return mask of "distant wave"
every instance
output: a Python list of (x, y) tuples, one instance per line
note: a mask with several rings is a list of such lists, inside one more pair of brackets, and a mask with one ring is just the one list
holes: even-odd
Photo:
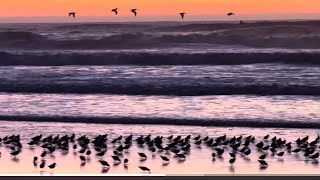
[(123, 83), (112, 83), (90, 82), (75, 83), (71, 82), (62, 84), (58, 83), (53, 83), (33, 82), (32, 84), (24, 83), (0, 83), (0, 92), (17, 93), (54, 93), (58, 94), (62, 93), (85, 94), (109, 94), (142, 95), (161, 95), (184, 96), (193, 96), (216, 95), (292, 95), (307, 95), (320, 96), (320, 86), (289, 85), (277, 84), (262, 84), (242, 85), (232, 84), (228, 85), (214, 84), (200, 84), (196, 83), (188, 84), (154, 84), (125, 83), (121, 81)]
[[(73, 30), (69, 33), (61, 34), (62, 38), (56, 38), (52, 35), (28, 31), (8, 31), (0, 32), (0, 48), (23, 49), (112, 49), (154, 47), (175, 47), (181, 44), (185, 44), (190, 43), (199, 44), (203, 43), (212, 45), (216, 44), (225, 45), (239, 45), (262, 48), (274, 48), (278, 47), (285, 48), (298, 48), (316, 49), (320, 48), (320, 28), (317, 26), (287, 26), (289, 25), (250, 26), (227, 28), (224, 24), (225, 29), (219, 28), (219, 25), (189, 25), (185, 28), (198, 29), (195, 27), (216, 27), (210, 29), (205, 33), (197, 31), (186, 34), (181, 33), (175, 34), (163, 32), (168, 28), (173, 32), (184, 27), (182, 26), (162, 28), (163, 31), (157, 31), (145, 29), (133, 32), (129, 31), (119, 31), (114, 34), (104, 35), (107, 31), (97, 30), (95, 37), (88, 37), (87, 33), (91, 33), (86, 29), (82, 36), (76, 36), (76, 38), (70, 38), (69, 34), (73, 32), (77, 32), (76, 34), (81, 32), (81, 28), (74, 28), (78, 31)], [(90, 25), (79, 25), (83, 28)]]
[(175, 125), (198, 126), (204, 126), (227, 127), (249, 127), (272, 128), (281, 128), (318, 129), (320, 128), (320, 122), (291, 121), (273, 120), (246, 120), (240, 119), (236, 120), (228, 119), (223, 120), (217, 119), (181, 119), (159, 118), (149, 118), (127, 117), (81, 117), (59, 116), (42, 116), (6, 115), (0, 115), (0, 121), (23, 121), (46, 122), (66, 122), (89, 123), (116, 124), (140, 124), (163, 125)]
[(19, 53), (7, 52), (0, 52), (0, 65), (3, 66), (19, 65), (32, 66), (52, 66), (75, 65), (236, 65), (245, 64), (268, 63), (307, 64), (311, 64), (320, 65), (320, 53), (297, 52), (295, 53), (220, 53), (162, 53), (134, 52), (127, 52), (94, 53), (25, 53), (17, 51)]

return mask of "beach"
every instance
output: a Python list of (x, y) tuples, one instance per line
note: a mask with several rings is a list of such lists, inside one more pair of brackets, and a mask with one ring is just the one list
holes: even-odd
[[(122, 23), (89, 23), (51, 24), (47, 23), (25, 24), (0, 24), (0, 134), (1, 142), (0, 174), (70, 175), (91, 174), (107, 175), (118, 174), (215, 175), (318, 174), (318, 159), (311, 157), (319, 152), (318, 144), (310, 145), (318, 136), (320, 125), (320, 109), (319, 52), (320, 23), (316, 21), (255, 21), (242, 24), (235, 22), (166, 22)], [(77, 141), (68, 142), (69, 151), (58, 149), (42, 158), (46, 161), (45, 168), (38, 168), (43, 159), (39, 157), (43, 150), (42, 145), (29, 145), (30, 138), (42, 134), (42, 138), (52, 135), (61, 137), (74, 134), (78, 138), (85, 135), (92, 140), (95, 136), (107, 134), (107, 152), (102, 156), (98, 156), (89, 142), (90, 155), (83, 155)], [(190, 152), (185, 153), (186, 158), (182, 160), (174, 152), (158, 149), (152, 153), (145, 144), (138, 147), (136, 138), (149, 136), (153, 138), (162, 136), (164, 147), (173, 141), (166, 139), (171, 136), (185, 138), (190, 134), (190, 141), (179, 144), (190, 144)], [(123, 139), (133, 134), (132, 145), (129, 150), (120, 154), (121, 164), (115, 164), (113, 159), (114, 149), (124, 144)], [(17, 147), (10, 148), (4, 138), (19, 134), (22, 147), (16, 156), (9, 154), (18, 151)], [(242, 138), (234, 164), (229, 163), (232, 141), (233, 136)], [(273, 150), (262, 150), (255, 146), (261, 141), (271, 146), (274, 136), (280, 142)], [(240, 151), (247, 136), (256, 138), (250, 142), (248, 156)], [(227, 137), (217, 146), (208, 146), (207, 142), (211, 137), (214, 141), (225, 135)], [(267, 167), (261, 167), (259, 156), (266, 154)], [(224, 149), (224, 153), (219, 157), (212, 158), (212, 153), (217, 153), (216, 147)], [(305, 137), (309, 138), (297, 147), (296, 140)], [(110, 164), (109, 168), (103, 167), (99, 160), (105, 160)], [(150, 174), (141, 170), (138, 166), (144, 166), (150, 168)], [(148, 158), (142, 161), (138, 153), (146, 153)], [(165, 164), (160, 155), (168, 157), (170, 162)], [(195, 139), (199, 134), (202, 140), (198, 146)], [(302, 151), (296, 153), (290, 152), (298, 147)], [(34, 155), (38, 157), (36, 167), (33, 162)], [(53, 163), (57, 163), (53, 170), (47, 167)], [(287, 149), (288, 141), (292, 142), (292, 149)], [(122, 140), (112, 143), (115, 138), (121, 136)], [(129, 161), (126, 168), (123, 162), (126, 157)], [(305, 154), (309, 149), (315, 150), (312, 154)], [(80, 160), (80, 156), (85, 156), (85, 163)], [(268, 138), (262, 139), (268, 134)]]

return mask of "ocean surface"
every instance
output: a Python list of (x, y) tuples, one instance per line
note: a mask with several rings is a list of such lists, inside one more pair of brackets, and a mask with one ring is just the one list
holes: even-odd
[(137, 23), (91, 23), (57, 24), (0, 24), (0, 117), (4, 120), (18, 120), (84, 122), (108, 123), (192, 125), (267, 127), (320, 128), (320, 77), (320, 59), (320, 21), (310, 21), (280, 22), (248, 22), (244, 24), (215, 22), (171, 22)]
[[(111, 138), (133, 134), (135, 138), (141, 135), (173, 135), (211, 136), (215, 137), (225, 134), (229, 136), (252, 135), (261, 138), (268, 134), (292, 141), (308, 135), (314, 139), (319, 133), (320, 120), (320, 21), (275, 21), (273, 22), (247, 22), (243, 25), (236, 22), (156, 22), (134, 23), (81, 23), (59, 24), (0, 24), (0, 137), (15, 134), (21, 135), (23, 145), (30, 148), (23, 150), (19, 158), (12, 158), (7, 147), (0, 147), (2, 152), (0, 167), (17, 167), (8, 169), (0, 168), (0, 174), (28, 174), (41, 173), (40, 169), (31, 165), (32, 158), (40, 153), (40, 148), (33, 148), (26, 145), (30, 136), (56, 134), (61, 135), (73, 133), (90, 137), (99, 134), (109, 134)], [(151, 168), (153, 173), (182, 174), (226, 174), (230, 173), (245, 174), (317, 174), (318, 162), (312, 162), (300, 154), (287, 154), (283, 157), (267, 158), (271, 166), (265, 170), (260, 170), (257, 158), (261, 152), (252, 151), (256, 157), (249, 158), (241, 157), (234, 166), (230, 166), (228, 160), (211, 161), (211, 149), (192, 146), (192, 152), (185, 163), (172, 161), (169, 167), (162, 165), (158, 155), (150, 154), (151, 159), (145, 162), (138, 161), (137, 152), (145, 150), (134, 146), (132, 153), (124, 156), (131, 157), (129, 169), (113, 165), (109, 173), (141, 173), (137, 165), (145, 165)], [(48, 163), (57, 162), (56, 174), (99, 174), (101, 170), (97, 157), (92, 157), (91, 166), (79, 167), (79, 159), (76, 151), (67, 155), (53, 154), (47, 159)], [(110, 151), (104, 158), (112, 162)]]

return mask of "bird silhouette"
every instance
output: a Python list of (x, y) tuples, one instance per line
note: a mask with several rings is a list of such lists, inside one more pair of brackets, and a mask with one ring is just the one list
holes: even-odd
[(234, 158), (230, 159), (229, 162), (231, 164), (233, 164), (236, 160), (235, 156)]
[(103, 160), (99, 160), (99, 161), (103, 167), (105, 167), (109, 168), (110, 166), (108, 162)]
[(118, 16), (118, 8), (115, 8), (114, 10), (113, 8), (111, 12), (114, 12), (116, 16), (117, 14)]
[(235, 14), (231, 12), (227, 14), (227, 16), (231, 16), (235, 15)]
[(150, 174), (150, 169), (144, 166), (139, 166), (139, 168), (143, 171), (148, 171)]
[(137, 16), (137, 12), (135, 12), (139, 9), (131, 9), (131, 12), (136, 16)]
[(161, 156), (160, 154), (161, 159), (164, 161), (168, 162), (169, 160), (170, 159), (165, 156)]
[(71, 17), (75, 18), (76, 16), (76, 12), (69, 12), (69, 17)]
[(260, 156), (259, 155), (259, 159), (265, 159), (266, 158), (266, 154), (264, 154)]
[(45, 167), (45, 161), (42, 161), (42, 162), (39, 167), (42, 169)]
[(121, 159), (117, 156), (112, 156), (113, 160), (119, 162), (121, 162)]
[(184, 17), (186, 13), (182, 12), (180, 13), (179, 13), (182, 19), (184, 19)]
[(50, 169), (54, 169), (56, 167), (56, 163), (54, 163), (48, 166)]
[(266, 161), (262, 160), (258, 160), (261, 166), (268, 166), (268, 163)]
[(138, 153), (141, 158), (146, 159), (147, 159), (147, 156), (143, 153)]

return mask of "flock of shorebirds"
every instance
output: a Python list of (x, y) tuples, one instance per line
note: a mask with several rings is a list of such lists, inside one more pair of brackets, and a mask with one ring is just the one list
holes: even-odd
[[(83, 167), (92, 154), (98, 158), (104, 172), (107, 172), (111, 167), (108, 161), (104, 160), (108, 147), (112, 146), (113, 153), (112, 157), (114, 165), (123, 163), (125, 168), (129, 166), (129, 160), (125, 157), (133, 143), (139, 147), (148, 149), (153, 156), (159, 156), (165, 165), (170, 163), (170, 156), (167, 154), (173, 154), (173, 157), (179, 161), (186, 161), (188, 154), (192, 151), (191, 146), (199, 147), (204, 146), (212, 149), (211, 157), (213, 161), (217, 158), (221, 158), (226, 156), (230, 157), (229, 162), (232, 166), (236, 161), (237, 156), (248, 158), (253, 150), (259, 151), (257, 160), (260, 164), (260, 168), (264, 169), (268, 167), (268, 162), (264, 159), (267, 157), (281, 157), (286, 154), (297, 153), (303, 154), (308, 159), (318, 161), (319, 155), (318, 144), (320, 140), (319, 135), (316, 139), (312, 140), (307, 136), (303, 138), (299, 138), (293, 142), (288, 142), (284, 139), (279, 138), (275, 136), (271, 138), (268, 134), (258, 141), (253, 135), (245, 136), (238, 136), (228, 137), (225, 135), (217, 137), (201, 137), (200, 135), (192, 137), (189, 135), (185, 137), (172, 135), (168, 137), (159, 136), (153, 137), (150, 135), (142, 135), (138, 137), (131, 135), (125, 137), (121, 135), (115, 138), (109, 139), (107, 134), (95, 136), (92, 140), (85, 135), (76, 138), (75, 134), (62, 136), (58, 135), (52, 135), (46, 136), (42, 135), (33, 136), (27, 146), (37, 147), (42, 148), (42, 153), (32, 159), (34, 166), (43, 169), (47, 167), (51, 169), (55, 168), (57, 164), (46, 164), (45, 156), (52, 155), (56, 150), (66, 154), (71, 151), (77, 154)], [(10, 154), (14, 159), (18, 157), (22, 150), (23, 145), (20, 141), (20, 135), (13, 135), (0, 138), (0, 143), (11, 150)], [(141, 161), (149, 159), (146, 153), (138, 152)], [(150, 168), (143, 166), (139, 166), (142, 172), (146, 172), (150, 173)]]
[[(116, 15), (118, 15), (118, 13), (119, 9), (117, 8), (115, 8), (110, 11)], [(69, 17), (71, 17), (75, 18), (76, 16), (76, 12), (69, 12)], [(131, 9), (131, 13), (132, 12), (134, 16), (137, 16), (137, 13), (138, 9)], [(185, 12), (180, 12), (179, 15), (180, 15), (183, 20), (186, 14)], [(233, 16), (236, 14), (231, 12), (226, 14), (228, 16)]]

